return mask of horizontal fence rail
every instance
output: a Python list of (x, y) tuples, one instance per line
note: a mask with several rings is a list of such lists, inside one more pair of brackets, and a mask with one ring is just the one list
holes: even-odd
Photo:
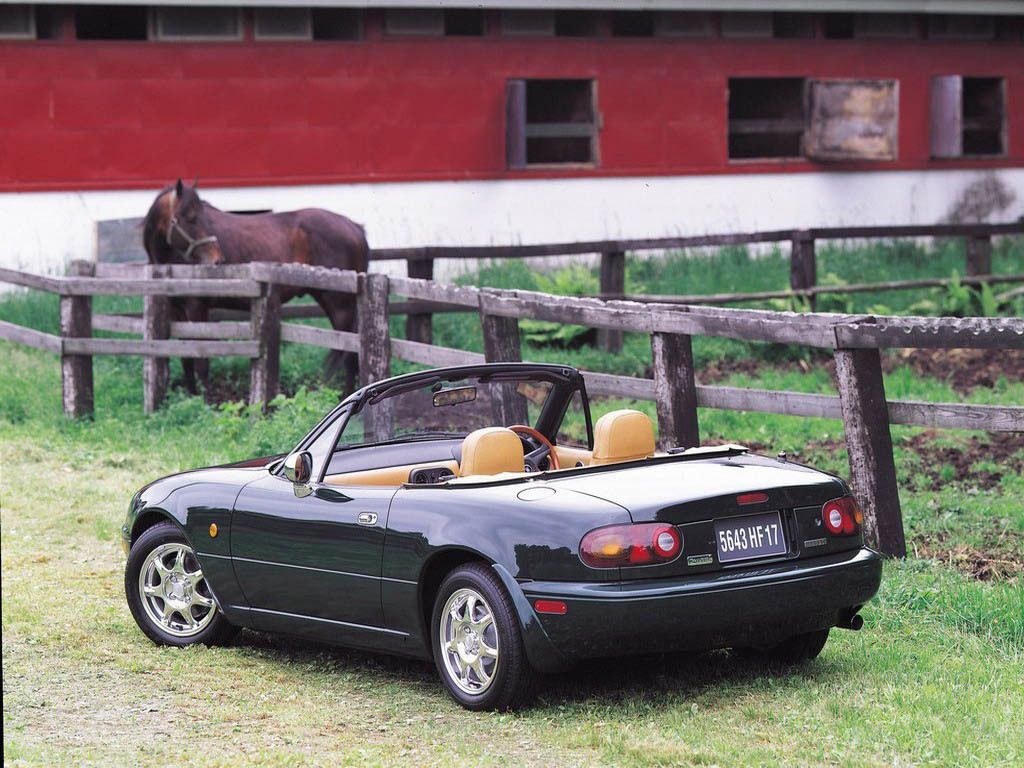
[[(865, 509), (869, 539), (889, 555), (903, 555), (905, 547), (889, 424), (1024, 432), (1024, 407), (886, 400), (879, 350), (898, 347), (1024, 349), (1024, 318), (964, 318), (899, 317), (725, 308), (681, 301), (703, 297), (624, 297), (621, 275), (626, 250), (793, 241), (794, 293), (815, 294), (827, 290), (813, 285), (813, 240), (845, 237), (956, 236), (969, 238), (968, 258), (976, 263), (965, 283), (1012, 282), (1024, 276), (991, 276), (984, 245), (994, 235), (1024, 233), (1024, 224), (779, 231), (735, 235), (531, 246), (406, 249), (374, 252), (376, 258), (405, 258), (409, 263), (409, 278), (293, 265), (126, 265), (73, 263), (69, 276), (53, 277), (0, 268), (0, 281), (61, 296), (60, 334), (51, 334), (0, 321), (0, 338), (61, 355), (64, 411), (75, 418), (93, 412), (92, 355), (142, 355), (145, 409), (157, 409), (166, 395), (169, 357), (200, 358), (239, 356), (250, 359), (250, 402), (266, 406), (278, 391), (280, 343), (302, 344), (358, 355), (363, 383), (389, 376), (391, 358), (428, 366), (446, 366), (521, 359), (518, 322), (527, 318), (595, 327), (604, 346), (620, 343), (623, 331), (647, 334), (651, 341), (653, 377), (648, 379), (597, 372), (584, 372), (591, 395), (655, 401), (661, 445), (700, 445), (698, 407), (843, 420), (853, 487)], [(700, 335), (830, 349), (836, 361), (838, 395), (698, 385), (695, 379), (691, 338)], [(566, 297), (533, 292), (452, 285), (433, 282), (431, 258), (499, 258), (596, 252), (602, 253), (602, 289), (612, 286), (607, 297)], [(281, 289), (328, 291), (353, 297), (359, 330), (336, 330), (297, 323), (295, 319), (324, 317), (318, 305), (281, 306)], [(484, 354), (431, 344), (433, 312), (477, 312), (483, 332)], [(203, 321), (183, 321), (171, 315), (172, 303), (196, 298), (223, 298), (239, 309), (216, 309)], [(143, 314), (93, 314), (90, 297), (102, 295), (142, 295)], [(392, 338), (387, 320), (391, 314), (406, 314), (408, 339)], [(95, 338), (96, 330), (141, 336), (137, 338)], [(919, 288), (926, 281), (902, 281)]]

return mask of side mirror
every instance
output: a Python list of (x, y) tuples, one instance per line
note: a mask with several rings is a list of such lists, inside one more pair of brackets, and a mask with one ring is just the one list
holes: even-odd
[(312, 474), (312, 458), (310, 453), (306, 451), (303, 451), (291, 454), (286, 458), (284, 465), (284, 473), (287, 479), (293, 483), (298, 484), (305, 484), (310, 481)]

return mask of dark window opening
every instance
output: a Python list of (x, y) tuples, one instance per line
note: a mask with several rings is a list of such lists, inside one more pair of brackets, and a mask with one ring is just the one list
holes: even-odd
[(64, 12), (62, 7), (46, 6), (35, 6), (36, 38), (41, 39), (61, 39), (63, 35)]
[(721, 14), (721, 32), (723, 37), (730, 38), (770, 38), (773, 34), (773, 14), (769, 12), (727, 12)]
[(774, 13), (772, 21), (772, 33), (774, 38), (791, 39), (809, 39), (815, 37), (815, 18), (812, 14), (804, 13)]
[(1004, 109), (1004, 86), (1002, 78), (982, 78), (964, 77), (963, 82), (963, 95), (962, 142), (964, 155), (1000, 155), (1004, 153), (1003, 139)]
[(154, 29), (155, 37), (160, 40), (214, 40), (218, 39), (237, 40), (242, 36), (240, 9), (228, 7), (201, 6), (183, 7), (163, 7), (154, 9)]
[(600, 15), (595, 13), (586, 11), (555, 11), (554, 27), (556, 36), (575, 37), (593, 37), (601, 34)]
[(823, 36), (827, 39), (852, 39), (854, 35), (855, 23), (854, 14), (850, 13), (825, 13), (822, 18), (822, 28)]
[(79, 6), (74, 9), (76, 37), (81, 40), (146, 40), (148, 36), (148, 8), (137, 6)]
[(502, 10), (501, 15), (501, 29), (503, 34), (514, 36), (550, 36), (555, 34), (555, 20), (554, 13), (549, 10)]
[(928, 17), (928, 37), (934, 39), (961, 40), (991, 40), (995, 35), (994, 19), (990, 16), (964, 15), (933, 15)]
[(917, 25), (915, 17), (910, 14), (888, 13), (875, 13), (871, 14), (856, 14), (854, 21), (854, 33), (856, 37), (868, 39), (909, 39), (917, 36)]
[(728, 142), (728, 155), (730, 159), (773, 158), (793, 158), (802, 156), (802, 141), (805, 124), (804, 80), (800, 78), (730, 78), (729, 83), (728, 106), (729, 127)]
[(594, 81), (589, 80), (514, 80), (509, 82), (507, 91), (508, 109), (508, 164), (512, 169), (541, 164), (592, 164), (597, 162), (597, 116)]
[(309, 8), (268, 7), (254, 9), (254, 37), (258, 40), (266, 39), (273, 40), (310, 39), (312, 35), (311, 30), (311, 16)]
[(37, 36), (36, 23), (36, 17), (31, 6), (23, 4), (0, 5), (0, 39), (32, 39)]
[(312, 8), (312, 32), (314, 40), (358, 40), (362, 38), (363, 22), (363, 11), (359, 9), (335, 8)]
[(385, 10), (384, 29), (385, 33), (391, 35), (412, 35), (439, 36), (444, 34), (445, 21), (443, 11), (439, 9), (406, 9), (389, 9)]
[(473, 9), (449, 9), (444, 11), (444, 35), (449, 36), (482, 36), (484, 32), (484, 14), (481, 10)]
[(612, 14), (611, 21), (611, 27), (612, 35), (618, 37), (652, 37), (655, 32), (655, 17), (653, 12), (639, 11), (623, 11)]
[(655, 31), (658, 36), (667, 37), (690, 38), (705, 38), (714, 36), (714, 26), (712, 14), (707, 12), (658, 12), (655, 18)]

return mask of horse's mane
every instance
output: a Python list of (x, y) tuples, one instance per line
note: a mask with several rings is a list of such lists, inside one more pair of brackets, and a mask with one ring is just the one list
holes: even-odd
[(174, 184), (169, 184), (158, 193), (148, 211), (143, 222), (143, 245), (151, 263), (163, 263), (169, 260), (170, 255), (166, 246), (164, 233), (160, 229), (160, 209), (157, 204), (163, 196), (174, 189)]

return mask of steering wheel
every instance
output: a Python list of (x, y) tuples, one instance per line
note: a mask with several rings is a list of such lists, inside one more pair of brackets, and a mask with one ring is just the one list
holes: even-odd
[(539, 447), (525, 454), (524, 458), (527, 471), (540, 471), (540, 463), (547, 457), (549, 462), (549, 468), (555, 470), (560, 469), (557, 453), (551, 441), (539, 431), (529, 426), (523, 425), (513, 425), (507, 428), (519, 435), (524, 436), (539, 443)]

